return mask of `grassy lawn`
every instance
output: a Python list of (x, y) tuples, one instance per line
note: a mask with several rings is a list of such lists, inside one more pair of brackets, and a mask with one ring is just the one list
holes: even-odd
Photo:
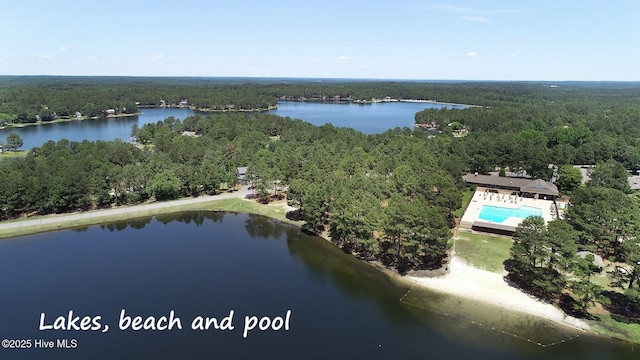
[(459, 232), (455, 240), (455, 251), (457, 255), (468, 263), (476, 267), (501, 274), (504, 270), (503, 262), (509, 258), (512, 241), (510, 238), (500, 237), (463, 232)]
[[(497, 237), (479, 234), (460, 232), (455, 241), (455, 250), (457, 255), (468, 263), (476, 267), (494, 272), (501, 273), (504, 271), (503, 261), (509, 257), (510, 249), (512, 242), (510, 238)], [(620, 322), (616, 320), (609, 315), (601, 314), (596, 314), (597, 320), (587, 320), (593, 332), (606, 336), (608, 336), (640, 344), (640, 324)], [(602, 275), (596, 275), (591, 278), (595, 283), (603, 286), (607, 289), (612, 289), (609, 285), (609, 277)]]
[(470, 202), (475, 191), (471, 191), (469, 188), (465, 188), (461, 190), (462, 198), (462, 204), (461, 208), (454, 211), (451, 213), (457, 218), (461, 218), (469, 203)]
[(636, 343), (640, 343), (640, 324), (630, 323), (630, 324), (618, 321), (607, 315), (597, 314), (598, 320), (589, 321), (589, 323), (592, 327), (592, 330), (600, 334)]
[(11, 158), (22, 157), (26, 156), (29, 151), (27, 150), (21, 150), (17, 151), (5, 151), (1, 153), (0, 154), (0, 159)]
[[(214, 200), (206, 203), (192, 204), (159, 209), (123, 213), (123, 214), (94, 218), (90, 218), (59, 223), (60, 222), (3, 230), (0, 231), (0, 239), (51, 231), (83, 227), (97, 224), (108, 223), (142, 217), (185, 211), (207, 210), (220, 211), (241, 212), (261, 215), (280, 220), (296, 225), (300, 225), (304, 222), (298, 221), (293, 221), (286, 218), (286, 212), (283, 207), (276, 204), (264, 205), (252, 201), (236, 198), (231, 199)], [(30, 220), (51, 218), (53, 216), (36, 216), (27, 218)]]
[(204, 204), (199, 207), (206, 206), (206, 210), (212, 210), (248, 213), (261, 215), (298, 225), (302, 225), (303, 221), (294, 221), (286, 218), (286, 212), (282, 206), (278, 206), (278, 203), (271, 204), (267, 205), (259, 204), (253, 201), (235, 198), (236, 199), (229, 199), (219, 200)]
[(620, 290), (611, 286), (612, 277), (604, 272), (600, 274), (592, 274), (591, 279), (590, 279), (592, 283), (602, 286), (605, 290), (618, 291)]

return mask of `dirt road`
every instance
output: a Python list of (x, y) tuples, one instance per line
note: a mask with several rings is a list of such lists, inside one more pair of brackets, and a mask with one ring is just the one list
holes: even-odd
[(203, 203), (215, 200), (234, 198), (242, 198), (251, 193), (247, 185), (238, 191), (216, 195), (208, 195), (192, 198), (188, 198), (177, 200), (130, 206), (126, 206), (110, 209), (98, 210), (69, 214), (41, 217), (36, 219), (17, 221), (6, 223), (0, 223), (0, 230), (4, 230), (46, 224), (62, 223), (63, 222), (97, 218), (128, 213), (133, 213), (150, 210), (174, 207), (191, 204)]

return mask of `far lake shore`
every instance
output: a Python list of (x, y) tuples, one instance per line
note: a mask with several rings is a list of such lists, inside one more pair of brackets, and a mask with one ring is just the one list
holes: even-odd
[[(5, 129), (17, 128), (21, 128), (29, 126), (33, 126), (44, 125), (54, 123), (60, 123), (76, 121), (92, 120), (101, 119), (101, 117), (91, 117), (83, 116), (81, 117), (66, 117), (53, 120), (49, 121), (42, 121), (42, 120), (32, 123), (21, 123), (9, 124), (4, 126), (0, 126), (0, 130)], [(114, 118), (131, 117), (140, 115), (142, 113), (138, 112), (133, 114), (111, 114), (103, 118)]]

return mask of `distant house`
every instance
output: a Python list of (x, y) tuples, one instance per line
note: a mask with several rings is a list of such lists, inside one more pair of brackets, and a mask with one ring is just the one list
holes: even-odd
[(559, 194), (556, 185), (550, 182), (538, 179), (515, 178), (494, 176), (490, 175), (468, 174), (462, 177), (468, 183), (483, 187), (490, 188), (517, 191), (521, 196), (525, 197), (538, 198), (552, 200)]
[(117, 112), (116, 111), (115, 109), (109, 109), (107, 110), (106, 111), (107, 115), (113, 115)]
[(629, 177), (629, 183), (631, 190), (637, 191), (640, 190), (640, 175), (633, 175)]
[(582, 177), (582, 182), (583, 184), (589, 181), (590, 180), (589, 175), (589, 171), (595, 166), (593, 165), (573, 165), (581, 171)]
[[(582, 175), (582, 183), (584, 184), (590, 180), (589, 173), (594, 167), (594, 165), (573, 165), (580, 170)], [(630, 174), (628, 180), (631, 190), (636, 191), (640, 190), (640, 172), (637, 172), (635, 176)]]
[(237, 167), (237, 178), (239, 183), (242, 184), (246, 184), (247, 182), (246, 175), (248, 168), (248, 167), (244, 166), (246, 167)]
[(593, 264), (595, 266), (601, 271), (605, 266), (604, 262), (601, 256), (595, 254), (591, 252), (585, 251), (578, 251), (576, 255), (582, 258), (586, 258), (588, 256), (586, 255), (591, 255), (594, 257)]

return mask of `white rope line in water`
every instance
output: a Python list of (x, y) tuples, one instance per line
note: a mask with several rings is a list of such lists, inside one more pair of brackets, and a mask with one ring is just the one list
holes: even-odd
[(408, 294), (413, 290), (413, 287), (411, 287), (399, 300), (400, 302), (404, 302), (403, 301)]
[(496, 332), (519, 339), (538, 346), (543, 348), (550, 347), (561, 344), (579, 337), (579, 334), (563, 339), (549, 343), (543, 343), (534, 341), (518, 335), (513, 333), (508, 332), (500, 329), (471, 320), (464, 319), (460, 317), (439, 311), (440, 310), (429, 309), (422, 306), (411, 303), (404, 300), (409, 294), (413, 290), (412, 286), (399, 300), (399, 302), (418, 308), (429, 311), (434, 312), (442, 316), (454, 318), (459, 321), (469, 322), (474, 325), (485, 328), (490, 329)]

